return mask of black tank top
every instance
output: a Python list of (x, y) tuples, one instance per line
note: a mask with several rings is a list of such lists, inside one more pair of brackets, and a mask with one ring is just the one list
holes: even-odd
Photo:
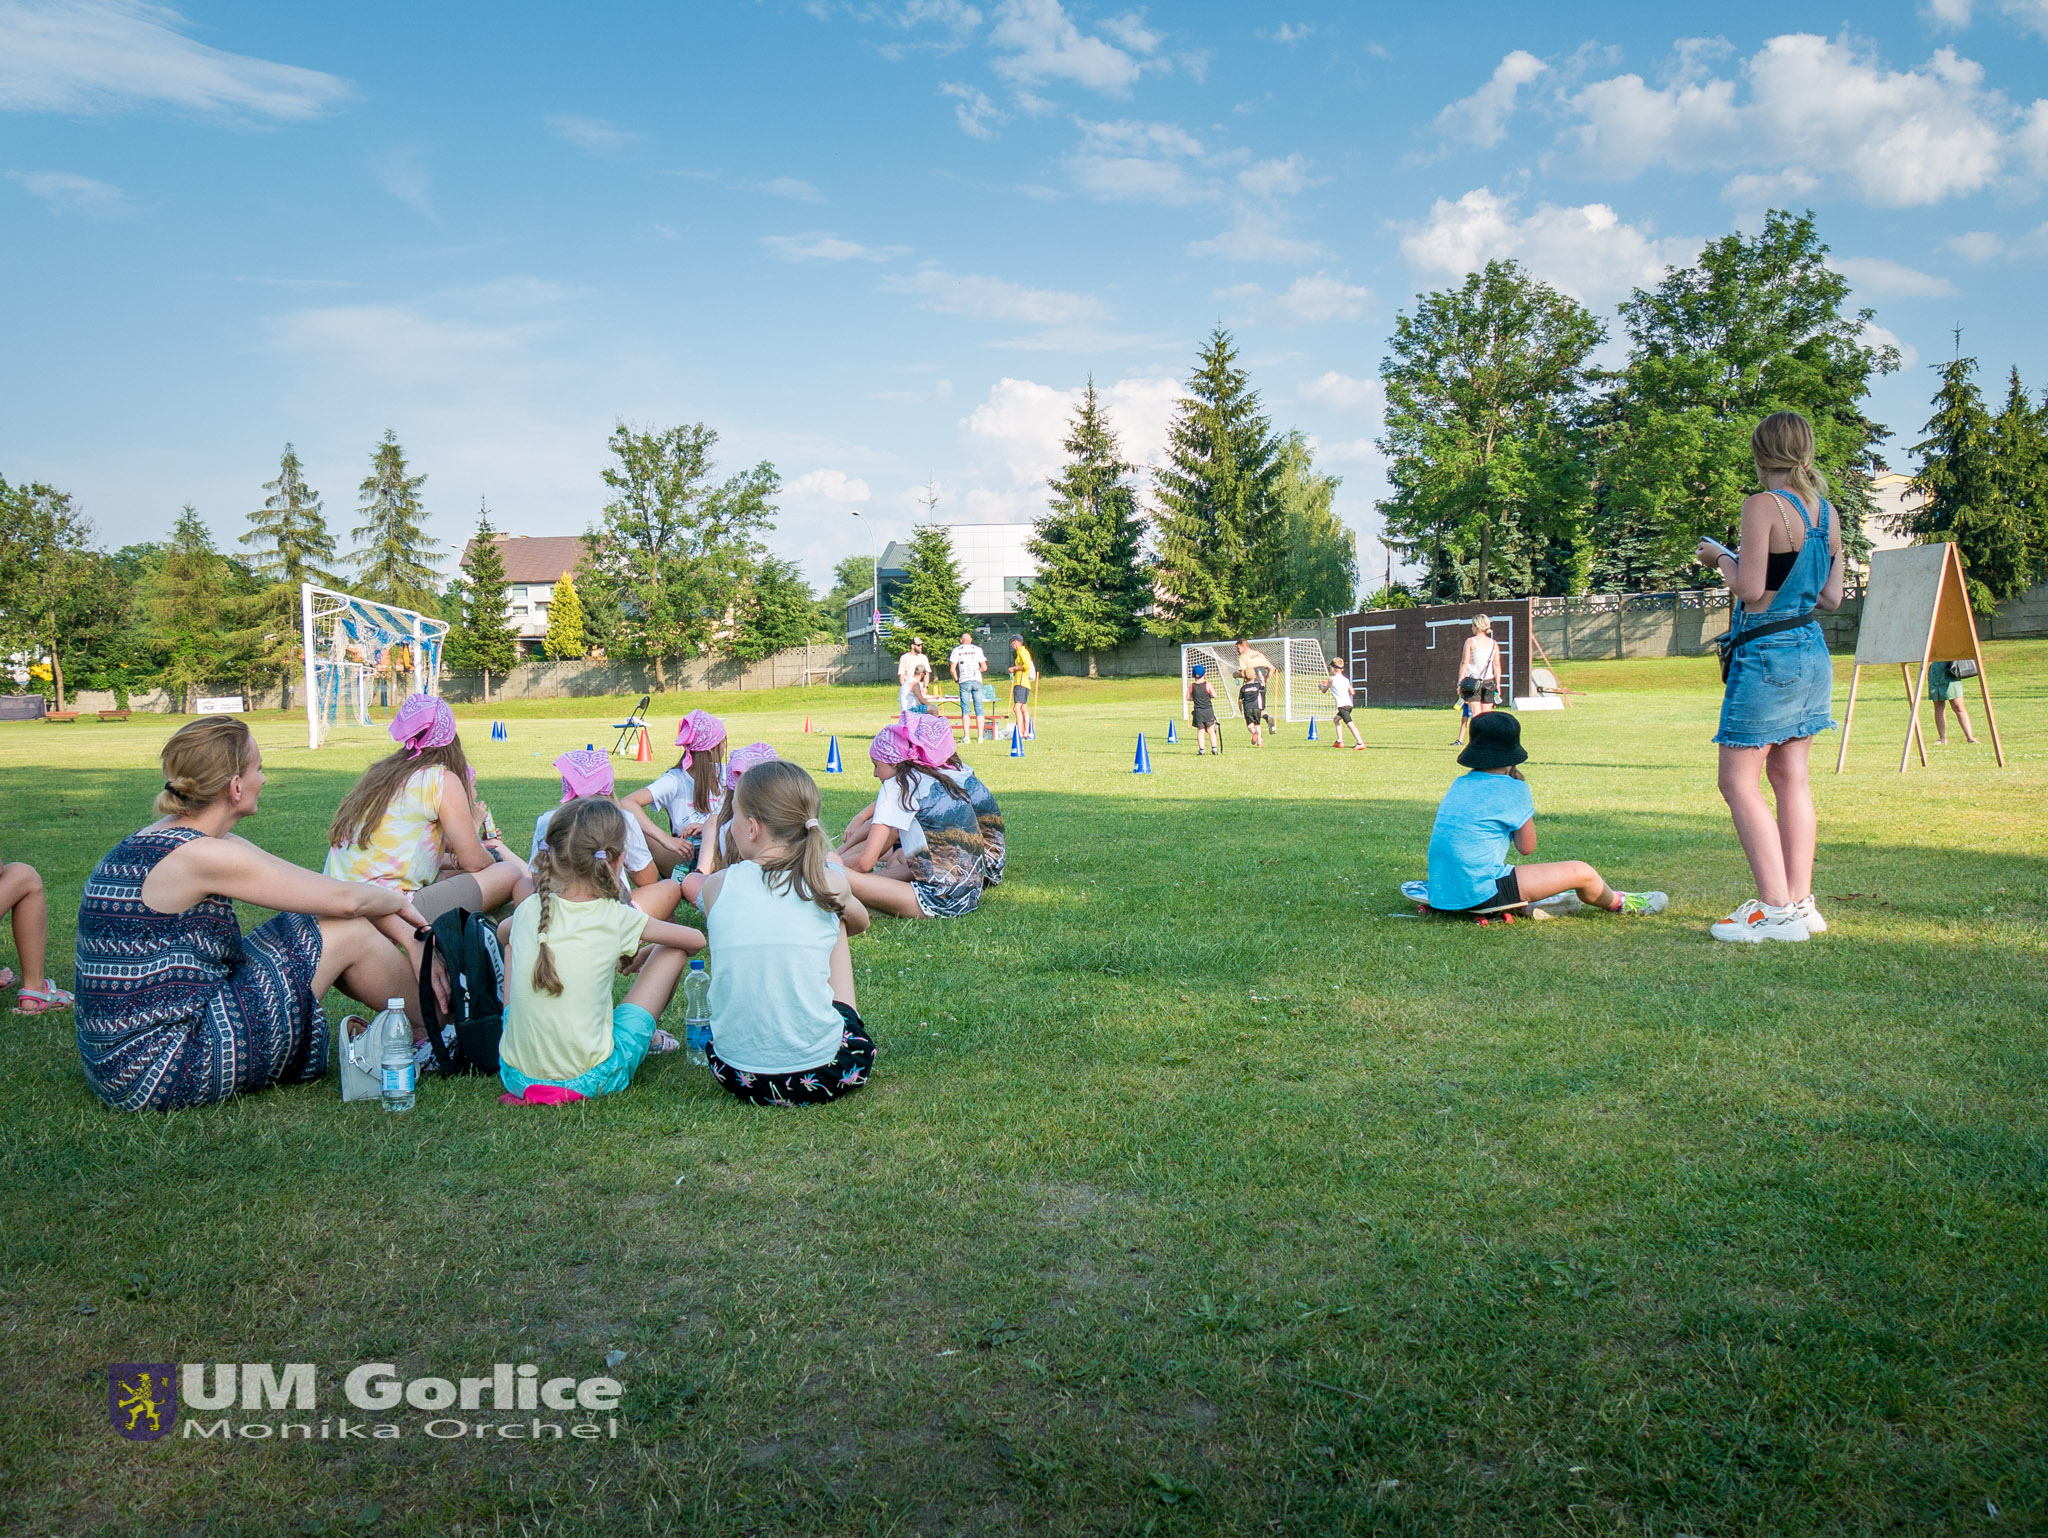
[(1777, 591), (1790, 575), (1800, 551), (1770, 552), (1767, 558), (1765, 589), (1771, 591)]

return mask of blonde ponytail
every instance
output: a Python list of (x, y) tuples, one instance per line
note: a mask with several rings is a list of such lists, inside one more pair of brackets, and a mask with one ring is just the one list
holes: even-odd
[(546, 939), (558, 893), (570, 883), (588, 885), (616, 902), (624, 900), (609, 860), (623, 849), (627, 833), (626, 814), (610, 798), (594, 797), (567, 802), (551, 816), (543, 843), (530, 868), (536, 897), (541, 904), (537, 927), (537, 948), (531, 983), (536, 990), (559, 998), (564, 989)]
[(821, 795), (813, 778), (798, 765), (778, 760), (752, 766), (739, 780), (727, 802), (740, 814), (759, 821), (771, 840), (785, 851), (781, 855), (759, 861), (765, 883), (771, 891), (788, 890), (835, 916), (844, 912), (843, 899), (829, 886), (826, 863), (832, 847), (820, 824)]
[(1790, 489), (1809, 505), (1809, 516), (1818, 517), (1819, 507), (1827, 493), (1827, 482), (1814, 463), (1817, 442), (1809, 420), (1797, 412), (1783, 411), (1768, 416), (1758, 423), (1752, 434), (1752, 451), (1760, 485), (1768, 471), (1786, 475)]

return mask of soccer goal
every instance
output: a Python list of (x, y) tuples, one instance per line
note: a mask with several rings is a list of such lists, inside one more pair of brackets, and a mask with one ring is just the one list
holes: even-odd
[(443, 642), (451, 626), (414, 611), (307, 583), (301, 586), (304, 687), (310, 748), (320, 748), (331, 728), (339, 724), (371, 725), (370, 704), (376, 683), (386, 679), (408, 693), (437, 692)]
[[(1287, 722), (1307, 721), (1318, 713), (1319, 686), (1328, 679), (1328, 666), (1319, 638), (1278, 636), (1250, 640), (1250, 650), (1265, 655), (1275, 670), (1268, 678), (1268, 708)], [(1181, 678), (1183, 686), (1183, 717), (1191, 713), (1185, 694), (1195, 663), (1204, 664), (1224, 715), (1234, 710), (1239, 680), (1234, 641), (1187, 643), (1181, 647)]]

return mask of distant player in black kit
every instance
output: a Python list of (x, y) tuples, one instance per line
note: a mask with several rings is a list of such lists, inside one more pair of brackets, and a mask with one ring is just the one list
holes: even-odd
[(1236, 642), (1237, 662), (1237, 675), (1241, 682), (1239, 694), (1240, 706), (1254, 746), (1263, 745), (1262, 721), (1266, 730), (1278, 730), (1266, 706), (1266, 682), (1276, 669), (1272, 661), (1242, 638)]
[(1211, 748), (1218, 757), (1223, 753), (1220, 727), (1214, 712), (1214, 691), (1206, 678), (1206, 666), (1198, 663), (1192, 667), (1186, 696), (1191, 708), (1191, 719), (1198, 735), (1198, 757)]

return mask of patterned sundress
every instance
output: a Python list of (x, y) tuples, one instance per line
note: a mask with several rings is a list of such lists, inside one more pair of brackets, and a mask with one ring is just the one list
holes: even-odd
[(977, 909), (985, 881), (984, 868), (985, 850), (981, 821), (971, 800), (957, 798), (935, 777), (940, 773), (959, 775), (960, 771), (927, 771), (920, 775), (916, 799), (911, 809), (916, 822), (901, 834), (902, 851), (911, 869), (913, 886), (921, 910), (928, 917), (961, 917)]
[(74, 989), (77, 1036), (86, 1079), (98, 1097), (116, 1110), (166, 1110), (215, 1103), (241, 1092), (317, 1079), (326, 1072), (329, 1047), (326, 1015), (310, 988), (323, 949), (317, 921), (308, 915), (284, 912), (243, 936), (230, 899), (212, 895), (181, 913), (160, 913), (142, 901), (141, 886), (159, 861), (202, 833), (192, 828), (162, 827), (133, 833), (105, 857), (87, 881), (78, 915)]

